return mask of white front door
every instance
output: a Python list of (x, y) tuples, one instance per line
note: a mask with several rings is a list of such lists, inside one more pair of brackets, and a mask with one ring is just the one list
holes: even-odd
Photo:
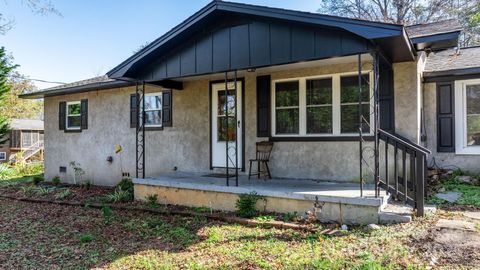
[[(242, 81), (237, 81), (237, 108), (235, 111), (235, 82), (228, 82), (228, 91), (225, 91), (225, 83), (221, 83), (213, 84), (212, 87), (211, 113), (212, 119), (211, 143), (212, 147), (212, 167), (226, 167), (227, 161), (226, 153), (228, 148), (228, 165), (231, 169), (235, 167), (235, 154), (237, 154), (238, 162), (238, 168), (242, 169), (242, 120)], [(238, 137), (237, 149), (235, 142), (237, 135)], [(226, 107), (228, 110), (228, 120), (227, 118)], [(237, 118), (235, 121), (235, 114), (237, 111)], [(228, 122), (228, 130), (227, 127), (227, 120)], [(227, 137), (228, 139), (228, 147), (227, 144)]]

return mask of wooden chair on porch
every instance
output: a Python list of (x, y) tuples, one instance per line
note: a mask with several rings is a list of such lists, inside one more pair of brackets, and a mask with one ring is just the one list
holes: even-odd
[[(249, 162), (249, 175), (248, 180), (253, 175), (257, 175), (258, 179), (262, 173), (266, 178), (267, 174), (269, 178), (272, 179), (268, 164), (273, 146), (273, 142), (265, 141), (261, 141), (263, 142), (257, 142), (256, 145), (256, 158), (254, 159), (250, 159)], [(257, 172), (252, 173), (252, 166), (255, 161), (257, 164)], [(265, 169), (266, 170), (261, 170), (262, 164), (264, 165)]]

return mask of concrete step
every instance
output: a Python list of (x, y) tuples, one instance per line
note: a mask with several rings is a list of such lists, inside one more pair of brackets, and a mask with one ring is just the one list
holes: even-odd
[(388, 224), (407, 223), (412, 221), (413, 209), (411, 206), (406, 205), (396, 202), (391, 201), (380, 211), (379, 216), (379, 224)]

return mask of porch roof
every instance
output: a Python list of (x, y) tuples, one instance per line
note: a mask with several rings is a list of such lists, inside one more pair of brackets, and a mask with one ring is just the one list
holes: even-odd
[[(110, 78), (151, 81), (177, 78), (186, 75), (197, 75), (239, 69), (254, 68), (276, 64), (282, 64), (361, 53), (379, 47), (394, 61), (410, 61), (414, 59), (411, 44), (402, 25), (368, 21), (327, 15), (221, 1), (214, 0), (202, 9), (168, 32), (111, 70), (107, 74)], [(316, 35), (312, 36), (308, 33), (320, 29), (331, 29), (320, 35), (330, 40), (322, 40), (322, 50), (336, 49), (332, 53), (319, 56), (314, 53), (310, 55), (303, 54), (302, 57), (288, 56), (273, 62), (270, 52), (263, 51), (256, 55), (250, 51), (263, 44), (276, 44), (280, 41), (271, 42), (272, 37), (264, 37), (276, 31), (280, 31), (279, 35), (295, 41), (305, 41), (300, 46), (311, 46), (310, 42), (314, 43)], [(248, 57), (240, 57), (239, 63), (222, 63), (216, 68), (214, 63), (212, 68), (202, 69), (195, 68), (200, 58), (195, 56), (201, 44), (206, 46), (206, 51), (213, 51), (222, 55), (227, 48), (215, 49), (215, 39), (232, 44), (238, 42), (247, 47), (249, 51), (243, 53)], [(254, 41), (248, 45), (241, 41), (249, 43), (252, 36), (252, 30), (246, 30), (249, 36), (232, 41), (230, 31), (237, 31), (236, 34), (242, 35), (243, 25), (254, 25), (254, 31), (266, 31), (258, 36), (263, 42)], [(352, 50), (337, 51), (338, 47), (358, 47), (362, 39), (370, 46), (361, 50)], [(345, 42), (352, 42), (354, 45), (331, 42), (332, 33), (340, 37), (345, 33)], [(281, 25), (261, 25), (255, 24), (259, 21), (275, 22)], [(214, 36), (207, 40), (199, 40), (197, 35), (208, 36)], [(226, 27), (230, 27), (228, 34), (221, 33)], [(182, 69), (182, 61), (190, 61), (185, 64), (185, 70)], [(194, 49), (186, 48), (193, 42)], [(146, 67), (151, 74), (144, 75)], [(230, 25), (225, 25), (227, 20), (231, 20)], [(291, 38), (297, 32), (298, 38)], [(266, 57), (270, 54), (269, 59), (261, 59)], [(192, 57), (193, 61), (185, 60)], [(234, 49), (228, 48), (228, 53)], [(280, 50), (287, 50), (283, 46)], [(196, 35), (197, 41), (192, 37)], [(291, 48), (290, 44), (284, 45)]]

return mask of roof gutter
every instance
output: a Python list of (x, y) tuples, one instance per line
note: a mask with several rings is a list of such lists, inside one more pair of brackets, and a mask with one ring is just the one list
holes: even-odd
[(27, 99), (37, 99), (52, 96), (66, 95), (70, 94), (86, 92), (92, 91), (103, 90), (118, 88), (130, 86), (134, 85), (136, 83), (130, 82), (116, 80), (118, 81), (101, 82), (84, 85), (65, 88), (35, 92), (24, 94), (19, 95), (20, 98)]

